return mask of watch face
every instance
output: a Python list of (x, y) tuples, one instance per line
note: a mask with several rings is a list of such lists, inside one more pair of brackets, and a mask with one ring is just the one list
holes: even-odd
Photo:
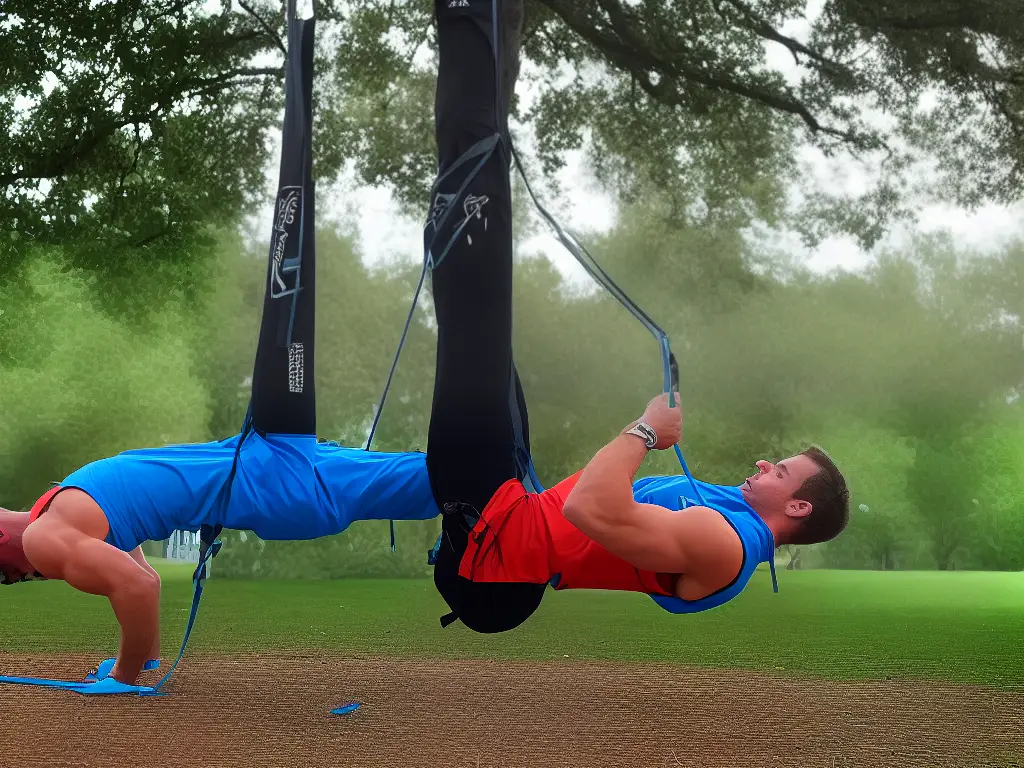
[(637, 425), (636, 429), (639, 435), (643, 437), (648, 447), (652, 447), (656, 442), (656, 435), (653, 430), (647, 425), (642, 423)]
[(656, 444), (657, 438), (656, 433), (647, 425), (639, 422), (637, 425), (627, 431), (627, 433), (640, 437), (645, 441), (645, 444), (648, 449), (652, 448)]

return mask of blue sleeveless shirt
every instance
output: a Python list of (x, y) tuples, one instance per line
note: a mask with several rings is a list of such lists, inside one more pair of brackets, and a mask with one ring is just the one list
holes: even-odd
[(723, 589), (699, 600), (690, 601), (674, 596), (650, 595), (662, 608), (673, 613), (696, 613), (720, 606), (740, 594), (761, 562), (768, 562), (771, 570), (774, 591), (778, 592), (774, 566), (774, 538), (771, 531), (761, 518), (746, 502), (739, 486), (722, 486), (696, 481), (696, 489), (686, 476), (653, 476), (639, 479), (632, 485), (636, 502), (653, 504), (675, 510), (700, 505), (715, 509), (728, 521), (737, 532), (743, 547), (743, 562), (736, 580)]
[(319, 442), (314, 436), (270, 435), (263, 437), (251, 431), (240, 444), (240, 434), (222, 441), (131, 450), (88, 464), (70, 475), (59, 485), (82, 489), (94, 499), (106, 515), (111, 529), (106, 541), (122, 551), (131, 551), (144, 541), (167, 539), (175, 530), (198, 531), (203, 524), (249, 531), (266, 540), (305, 540), (341, 533), (354, 521), (371, 519), (426, 520), (440, 515), (431, 491), (424, 452), (389, 453), (368, 451)]

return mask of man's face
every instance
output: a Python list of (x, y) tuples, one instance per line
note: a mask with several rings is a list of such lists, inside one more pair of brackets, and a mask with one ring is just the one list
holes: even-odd
[(812, 512), (810, 502), (793, 499), (794, 495), (805, 481), (820, 471), (818, 465), (808, 456), (799, 454), (774, 464), (766, 460), (756, 461), (757, 473), (747, 478), (741, 487), (744, 499), (756, 510), (762, 513), (785, 514), (792, 517), (804, 517)]

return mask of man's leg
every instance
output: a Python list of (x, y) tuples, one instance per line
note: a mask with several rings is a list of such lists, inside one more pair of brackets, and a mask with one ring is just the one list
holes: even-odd
[(315, 243), (314, 190), (311, 155), (313, 23), (308, 19), (290, 35), (286, 80), (286, 103), (278, 193), (275, 208), (261, 326), (252, 382), (251, 416), (253, 426), (259, 434), (316, 435), (314, 371), (315, 283)]
[(546, 585), (468, 582), (457, 574), (471, 524), (503, 482), (522, 476), (516, 461), (516, 439), (509, 393), (515, 388), (526, 439), (526, 411), (512, 358), (512, 225), (509, 147), (502, 141), (459, 196), (458, 192), (478, 167), (479, 157), (457, 164), (463, 154), (479, 142), (507, 129), (504, 103), (499, 108), (491, 35), (491, 1), (477, 0), (451, 8), (449, 0), (437, 0), (440, 59), (436, 101), (437, 138), (441, 181), (431, 204), (434, 225), (449, 211), (447, 219), (435, 233), (435, 226), (427, 227), (428, 245), (437, 259), (454, 236), (454, 242), (432, 272), (432, 286), (438, 330), (436, 379), (428, 439), (427, 464), (434, 496), (442, 512), (443, 535), (435, 566), (435, 585), (456, 614), (468, 627), (484, 633), (512, 629), (529, 617), (539, 604)]

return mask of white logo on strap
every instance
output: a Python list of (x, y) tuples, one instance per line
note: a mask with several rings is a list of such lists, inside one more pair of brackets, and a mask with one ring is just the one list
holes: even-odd
[[(479, 196), (467, 195), (464, 204), (464, 209), (465, 217), (464, 224), (468, 223), (470, 219), (475, 216), (478, 220), (483, 219), (485, 232), (487, 229), (488, 220), (482, 216), (482, 208), (489, 202), (489, 197), (485, 195)], [(467, 233), (467, 243), (472, 246), (472, 239), (471, 235)]]
[(294, 342), (288, 347), (289, 363), (288, 369), (289, 387), (289, 393), (302, 393), (304, 386), (304, 347), (302, 343), (298, 342)]

